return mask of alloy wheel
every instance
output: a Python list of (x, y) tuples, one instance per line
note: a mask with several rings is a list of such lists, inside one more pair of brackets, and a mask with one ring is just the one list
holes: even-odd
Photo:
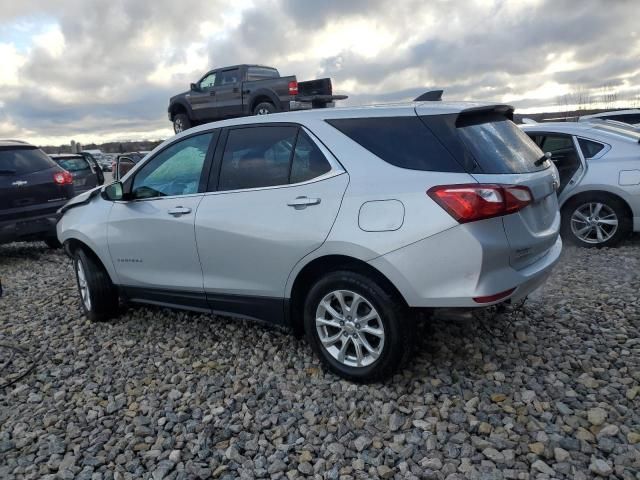
[(78, 281), (78, 285), (80, 292), (82, 301), (86, 310), (89, 311), (91, 310), (91, 302), (89, 286), (86, 278), (84, 266), (81, 260), (77, 260), (76, 264), (76, 268)]
[(263, 107), (259, 109), (258, 110), (257, 114), (260, 115), (266, 115), (270, 113), (268, 109)]
[(181, 120), (179, 119), (178, 118), (175, 122), (175, 133), (181, 133), (183, 130), (183, 125)]
[(579, 239), (586, 243), (593, 244), (598, 244), (606, 242), (614, 236), (618, 229), (619, 220), (614, 210), (606, 204), (599, 202), (589, 202), (578, 207), (574, 211), (571, 217), (571, 229), (573, 234)]
[(316, 310), (315, 324), (321, 345), (332, 357), (342, 364), (351, 367), (365, 367), (375, 362), (381, 354), (385, 343), (385, 335), (384, 326), (378, 312), (368, 300), (361, 295), (349, 290), (335, 290), (326, 295), (320, 302)]

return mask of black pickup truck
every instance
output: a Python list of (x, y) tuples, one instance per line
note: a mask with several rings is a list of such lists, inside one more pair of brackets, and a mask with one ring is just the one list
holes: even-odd
[(347, 98), (343, 95), (332, 95), (331, 78), (326, 78), (302, 82), (298, 82), (295, 76), (282, 77), (275, 68), (265, 66), (245, 64), (211, 70), (197, 82), (191, 84), (189, 91), (182, 93), (171, 98), (168, 109), (168, 116), (174, 127), (174, 131), (178, 133), (198, 124), (228, 118), (314, 108), (323, 108), (333, 106), (335, 101)]

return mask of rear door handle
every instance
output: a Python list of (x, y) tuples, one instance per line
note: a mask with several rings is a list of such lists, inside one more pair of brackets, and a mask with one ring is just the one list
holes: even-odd
[(215, 91), (210, 91), (209, 95), (211, 96), (215, 96), (216, 95)]
[(177, 217), (182, 215), (191, 213), (191, 208), (179, 206), (178, 206), (168, 210), (169, 214), (174, 216)]
[(307, 206), (311, 206), (320, 204), (321, 200), (320, 198), (311, 198), (304, 196), (300, 196), (293, 200), (288, 202), (287, 205), (295, 208), (296, 209), (303, 209), (307, 207)]

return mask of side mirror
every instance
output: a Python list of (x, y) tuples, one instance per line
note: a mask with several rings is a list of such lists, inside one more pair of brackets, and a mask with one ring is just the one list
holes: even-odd
[(117, 201), (123, 199), (123, 186), (121, 182), (115, 182), (103, 188), (102, 195), (104, 199), (111, 201)]
[(199, 91), (199, 87), (198, 86), (196, 83), (191, 83), (190, 86), (190, 90), (193, 91)]

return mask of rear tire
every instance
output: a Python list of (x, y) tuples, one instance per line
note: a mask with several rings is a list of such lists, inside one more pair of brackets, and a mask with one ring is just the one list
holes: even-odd
[(564, 239), (578, 246), (589, 248), (613, 247), (629, 236), (632, 228), (632, 222), (625, 205), (621, 200), (605, 194), (593, 193), (569, 200), (562, 210), (562, 235)]
[(176, 114), (173, 121), (174, 131), (177, 134), (187, 130), (192, 127), (192, 122), (186, 114), (179, 113), (181, 114)]
[(253, 112), (254, 115), (262, 115), (271, 114), (276, 112), (276, 108), (275, 105), (269, 102), (261, 102), (254, 107)]
[(414, 322), (402, 300), (384, 286), (362, 274), (351, 271), (337, 271), (328, 274), (317, 281), (307, 294), (304, 307), (304, 325), (307, 338), (312, 348), (326, 368), (345, 379), (363, 382), (383, 379), (395, 373), (411, 353), (414, 339)]
[(104, 321), (113, 317), (117, 314), (119, 305), (119, 298), (117, 289), (111, 281), (108, 274), (102, 265), (95, 259), (81, 248), (74, 251), (73, 261), (79, 293), (83, 310), (86, 316), (92, 321)]

